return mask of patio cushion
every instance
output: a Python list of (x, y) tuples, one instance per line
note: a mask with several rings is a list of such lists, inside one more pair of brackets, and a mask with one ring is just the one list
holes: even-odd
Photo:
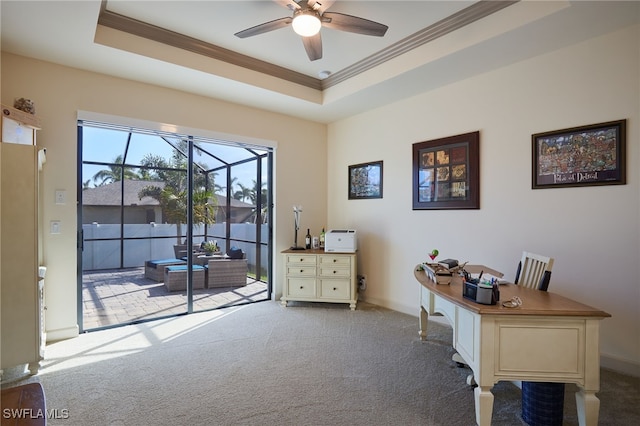
[(158, 265), (174, 264), (182, 262), (182, 260), (181, 259), (171, 258), (173, 259), (169, 259), (151, 260), (147, 261), (145, 265), (150, 267), (157, 268)]
[[(168, 266), (165, 268), (172, 272), (179, 271), (186, 271), (187, 269), (187, 265), (171, 265), (173, 266)], [(195, 271), (204, 270), (204, 267), (199, 265), (193, 265), (193, 270)]]

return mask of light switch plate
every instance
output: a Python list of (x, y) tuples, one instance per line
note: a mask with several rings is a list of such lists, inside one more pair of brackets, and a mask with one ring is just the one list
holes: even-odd
[(66, 202), (66, 191), (64, 190), (56, 190), (55, 193), (55, 204), (62, 205), (64, 205)]
[(56, 189), (56, 204), (65, 204), (67, 201), (67, 191), (66, 191), (63, 189)]
[(56, 220), (50, 222), (50, 233), (53, 234), (60, 234), (61, 232), (61, 222)]

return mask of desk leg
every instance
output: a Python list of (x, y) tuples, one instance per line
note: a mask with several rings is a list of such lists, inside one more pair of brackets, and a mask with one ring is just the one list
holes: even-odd
[(420, 327), (419, 332), (420, 340), (424, 341), (426, 340), (427, 330), (428, 318), (428, 314), (424, 307), (420, 305), (419, 322)]
[(474, 389), (475, 403), (476, 423), (480, 426), (490, 426), (491, 424), (494, 397), (491, 391), (490, 392), (491, 387), (483, 386), (478, 386)]
[(587, 391), (581, 388), (576, 394), (576, 399), (578, 418), (580, 426), (594, 426), (598, 424), (599, 418), (599, 413), (600, 401), (595, 395), (595, 391)]

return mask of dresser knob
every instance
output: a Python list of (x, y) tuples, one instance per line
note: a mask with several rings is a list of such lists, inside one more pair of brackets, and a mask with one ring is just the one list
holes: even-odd
[(332, 289), (335, 291), (338, 289), (335, 287)]
[(337, 260), (338, 259), (333, 259), (334, 264)]
[(336, 274), (338, 272), (334, 270), (333, 273)]
[(300, 286), (300, 289), (303, 289), (304, 287), (305, 286)]
[(303, 273), (304, 270), (302, 269), (301, 268), (300, 273)]

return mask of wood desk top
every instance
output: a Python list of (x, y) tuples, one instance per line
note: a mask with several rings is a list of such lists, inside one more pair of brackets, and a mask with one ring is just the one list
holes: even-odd
[[(448, 285), (439, 285), (429, 279), (424, 270), (419, 270), (417, 265), (414, 269), (414, 274), (417, 280), (427, 289), (437, 295), (461, 307), (477, 314), (498, 315), (534, 315), (557, 316), (573, 316), (603, 318), (612, 316), (603, 311), (551, 292), (535, 290), (512, 284), (501, 284), (499, 288), (500, 292), (500, 301), (495, 305), (485, 305), (477, 303), (463, 297), (462, 284), (462, 277), (457, 277)], [(502, 306), (502, 302), (511, 300), (516, 295), (522, 300), (522, 305), (515, 308), (509, 308)]]

